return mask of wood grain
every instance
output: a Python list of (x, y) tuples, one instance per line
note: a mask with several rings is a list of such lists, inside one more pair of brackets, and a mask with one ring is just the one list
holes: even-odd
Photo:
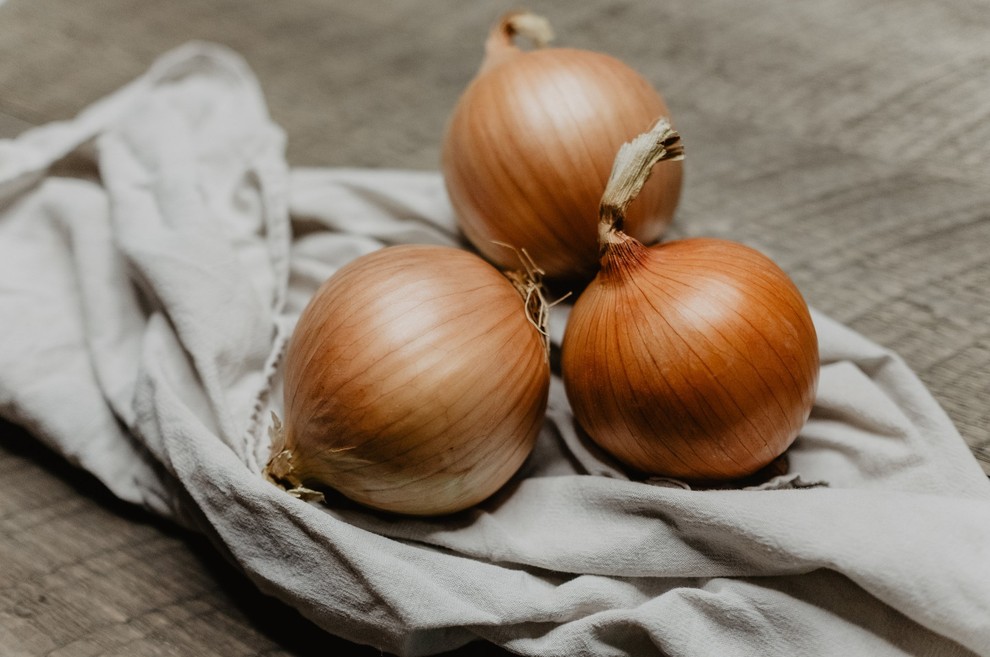
[[(560, 44), (601, 50), (623, 59), (663, 91), (686, 145), (685, 186), (674, 234), (730, 237), (758, 247), (779, 262), (813, 305), (901, 355), (913, 367), (948, 413), (990, 473), (990, 167), (990, 93), (985, 73), (990, 63), (990, 5), (980, 1), (776, 0), (641, 3), (625, 0), (586, 3), (534, 0), (530, 8), (551, 18)], [(495, 16), (516, 2), (349, 3), (342, 0), (177, 0), (159, 4), (130, 0), (10, 0), (0, 7), (0, 138), (67, 117), (140, 74), (161, 52), (194, 38), (221, 42), (243, 54), (260, 79), (274, 118), (286, 131), (291, 165), (438, 168), (442, 130), (454, 102), (481, 60), (481, 42)], [(282, 655), (335, 654), (343, 645), (255, 590), (203, 542), (115, 501), (99, 486), (8, 425), (0, 426), (0, 655)]]
[[(6, 657), (80, 657), (84, 655), (200, 655), (207, 657), (296, 654), (313, 655), (322, 649), (349, 645), (320, 631), (289, 608), (259, 593), (241, 574), (223, 560), (202, 537), (182, 531), (116, 499), (97, 480), (61, 461), (21, 430), (5, 422), (0, 427), (0, 565), (0, 653)], [(381, 654), (369, 649), (355, 654)]]

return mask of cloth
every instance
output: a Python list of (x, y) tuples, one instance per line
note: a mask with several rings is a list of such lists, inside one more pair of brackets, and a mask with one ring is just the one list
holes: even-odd
[[(791, 475), (756, 490), (701, 490), (630, 480), (577, 432), (558, 376), (553, 381), (547, 421), (531, 459), (504, 489), (474, 509), (447, 518), (409, 519), (377, 514), (336, 499), (325, 505), (296, 499), (263, 479), (269, 411), (281, 411), (280, 357), (296, 317), (318, 284), (353, 257), (396, 242), (460, 243), (439, 175), (433, 172), (290, 169), (284, 159), (284, 137), (268, 116), (258, 84), (240, 57), (216, 45), (193, 43), (165, 55), (144, 76), (70, 120), (33, 129), (0, 146), (0, 413), (103, 481), (116, 495), (205, 533), (260, 589), (289, 603), (330, 633), (404, 655), (431, 654), (483, 638), (525, 655), (990, 655), (990, 485), (943, 411), (899, 357), (816, 312), (822, 358), (820, 388), (811, 418), (788, 454)], [(554, 307), (551, 336), (559, 345), (568, 305)]]

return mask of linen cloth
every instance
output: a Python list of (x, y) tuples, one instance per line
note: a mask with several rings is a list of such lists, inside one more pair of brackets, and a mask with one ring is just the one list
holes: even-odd
[[(143, 77), (67, 121), (28, 131), (0, 148), (0, 413), (103, 481), (116, 495), (205, 533), (262, 590), (285, 601), (331, 633), (400, 654), (432, 654), (481, 637), (524, 655), (919, 655), (990, 655), (990, 485), (943, 411), (899, 357), (816, 312), (823, 366), (812, 417), (788, 454), (792, 475), (755, 490), (692, 490), (665, 482), (632, 482), (576, 430), (559, 378), (554, 376), (547, 420), (533, 456), (508, 486), (477, 508), (443, 519), (407, 519), (377, 514), (332, 497), (327, 505), (299, 501), (263, 479), (269, 412), (281, 410), (280, 357), (296, 317), (317, 286), (345, 262), (387, 244), (414, 242), (462, 245), (437, 173), (347, 169), (290, 169), (284, 159), (284, 136), (269, 117), (257, 82), (241, 58), (219, 46), (195, 42), (161, 57)], [(565, 303), (554, 308), (550, 333), (558, 345), (568, 313)], [(801, 482), (827, 482), (827, 486), (800, 488)]]

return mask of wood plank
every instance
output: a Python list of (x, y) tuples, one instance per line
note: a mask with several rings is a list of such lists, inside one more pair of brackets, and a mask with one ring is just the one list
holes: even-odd
[(30, 123), (10, 114), (0, 111), (0, 139), (14, 138), (34, 125)]
[(161, 655), (219, 657), (258, 655), (316, 655), (350, 648), (355, 655), (381, 655), (380, 651), (355, 646), (322, 632), (287, 606), (263, 595), (198, 535), (189, 533), (114, 498), (100, 483), (42, 447), (22, 429), (0, 422), (0, 653), (7, 657), (80, 657), (84, 655)]

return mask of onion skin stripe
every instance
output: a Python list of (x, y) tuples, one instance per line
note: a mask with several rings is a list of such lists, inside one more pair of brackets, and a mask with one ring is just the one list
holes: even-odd
[(524, 299), (511, 281), (476, 255), (450, 247), (410, 245), (385, 248), (361, 257), (337, 272), (317, 293), (302, 314), (286, 352), (284, 441), (289, 463), (280, 460), (279, 480), (311, 489), (332, 488), (356, 502), (376, 509), (412, 515), (435, 515), (459, 511), (490, 496), (518, 470), (534, 446), (546, 409), (550, 378), (544, 338), (530, 320)]
[[(510, 36), (497, 26), (486, 44), (487, 58), (456, 104), (447, 126), (442, 144), (442, 168), (454, 214), (465, 236), (490, 261), (503, 269), (514, 266), (513, 255), (492, 244), (499, 241), (526, 251), (551, 280), (584, 284), (598, 271), (597, 206), (618, 147), (670, 111), (662, 97), (648, 81), (619, 60), (604, 54), (570, 48), (539, 48), (525, 52), (515, 47)], [(649, 243), (656, 240), (672, 219), (680, 196), (682, 166), (673, 162), (659, 170), (628, 215), (627, 230)]]
[[(336, 474), (352, 473), (365, 467), (378, 466), (401, 460), (410, 453), (424, 448), (424, 445), (413, 444), (406, 451), (392, 452), (385, 458), (377, 462), (351, 468), (335, 469)], [(449, 432), (456, 433), (460, 431), (457, 424), (469, 419), (474, 409), (466, 408), (462, 414), (452, 419), (448, 418), (447, 423)], [(398, 417), (391, 424), (381, 425), (376, 428), (376, 437), (381, 440), (385, 440), (389, 430), (394, 425), (403, 421), (406, 417)], [(427, 417), (421, 425), (411, 427), (408, 432), (416, 435), (435, 421), (436, 417)], [(415, 467), (421, 466), (431, 458), (436, 458), (437, 454), (433, 454), (423, 461), (407, 463), (408, 466)], [(455, 404), (469, 394), (469, 390), (465, 388), (461, 395), (453, 399), (451, 403)], [(365, 447), (374, 447), (375, 437), (363, 443)], [(449, 435), (445, 434), (437, 438), (450, 439)], [(407, 380), (402, 385), (407, 385), (411, 381)], [(389, 392), (385, 392), (382, 397), (387, 397)], [(515, 380), (510, 375), (509, 380)]]
[[(794, 387), (798, 387), (802, 384), (795, 376), (787, 360), (781, 356), (774, 346), (774, 341), (766, 336), (758, 327), (753, 324), (747, 314), (739, 312), (736, 308), (731, 310), (742, 324), (746, 324), (767, 346), (769, 351), (776, 356), (781, 365), (780, 369), (790, 380)], [(718, 326), (706, 321), (710, 328), (711, 333), (719, 335), (723, 344), (731, 344), (729, 337), (723, 334)], [(759, 368), (753, 365), (753, 370), (767, 389), (775, 388), (763, 376)], [(677, 283), (691, 289), (698, 290), (689, 283), (678, 280)], [(661, 294), (666, 294), (663, 289), (658, 286), (654, 288)], [(784, 413), (785, 409), (781, 404), (780, 409)], [(756, 299), (756, 295), (752, 295), (751, 299)], [(656, 309), (658, 313), (662, 311)]]
[(762, 469), (791, 445), (809, 415), (818, 381), (818, 343), (811, 316), (800, 293), (783, 271), (759, 252), (737, 243), (698, 237), (648, 248), (620, 232), (606, 233), (602, 270), (574, 305), (564, 337), (562, 359), (565, 386), (571, 405), (583, 428), (601, 447), (640, 474), (670, 476), (704, 482), (741, 478)]

